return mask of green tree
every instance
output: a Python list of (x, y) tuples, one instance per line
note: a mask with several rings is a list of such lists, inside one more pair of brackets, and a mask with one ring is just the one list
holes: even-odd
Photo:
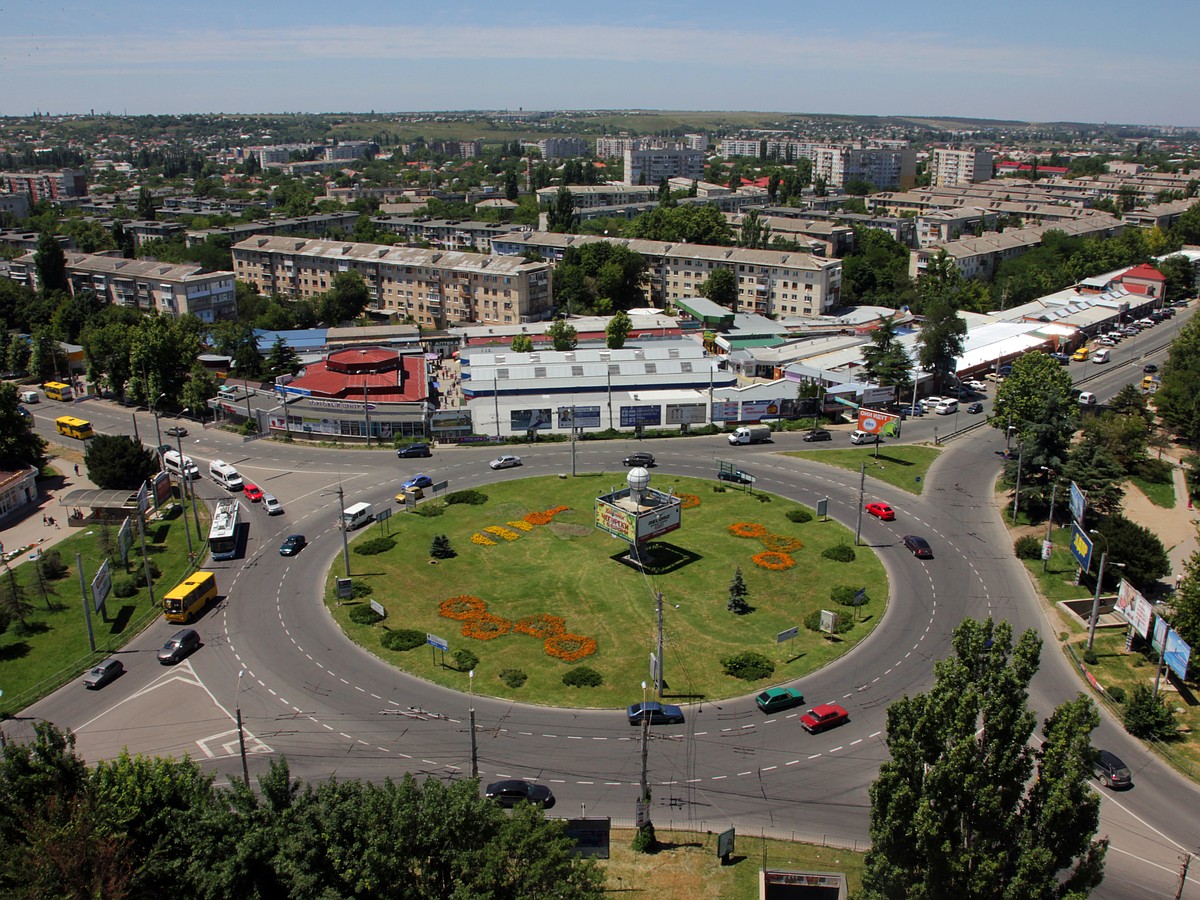
[(1191, 443), (1200, 443), (1200, 319), (1193, 317), (1184, 326), (1172, 342), (1168, 354), (1168, 358), (1162, 369), (1160, 388), (1155, 395), (1155, 406), (1165, 425), (1178, 435)]
[(204, 366), (197, 362), (191, 368), (188, 378), (181, 391), (180, 400), (182, 407), (187, 409), (203, 420), (206, 414), (208, 401), (216, 396), (218, 389), (217, 379)]
[(1099, 798), (1090, 788), (1092, 750), (1089, 736), (1100, 720), (1090, 700), (1082, 696), (1060, 705), (1043, 725), (1041, 746), (1035, 750), (1030, 741), (1038, 719), (1028, 707), (1028, 686), (1039, 665), (1041, 641), (1031, 629), (1014, 644), (1009, 623), (967, 620), (957, 626), (952, 640), (954, 655), (935, 664), (936, 683), (929, 692), (898, 700), (889, 707), (886, 740), (890, 755), (870, 789), (872, 846), (867, 855), (864, 888), (865, 897), (1004, 897), (1043, 898), (1083, 896), (1100, 882), (1107, 843), (1093, 838), (1099, 824)]
[(738, 243), (738, 246), (754, 249), (761, 249), (766, 248), (770, 245), (771, 231), (770, 226), (762, 222), (758, 212), (752, 210), (743, 216)]
[(700, 285), (699, 290), (700, 295), (719, 305), (736, 312), (738, 299), (738, 290), (737, 277), (731, 268), (721, 266), (714, 269), (707, 279)]
[(567, 351), (575, 349), (577, 345), (577, 329), (564, 319), (560, 318), (554, 321), (546, 332), (547, 336), (551, 339), (554, 351)]
[(690, 204), (683, 206), (666, 207), (661, 206), (640, 215), (629, 223), (624, 232), (627, 237), (651, 240), (727, 246), (733, 243), (732, 232), (721, 211), (715, 206)]
[[(1124, 474), (1132, 474), (1137, 464), (1146, 458), (1149, 435), (1148, 424), (1144, 415), (1133, 415), (1117, 414), (1110, 409), (1100, 415), (1086, 417), (1083, 426), (1086, 437), (1105, 449), (1111, 458), (1115, 460)], [(1131, 385), (1126, 385), (1136, 392)]]
[(883, 229), (855, 226), (853, 248), (843, 259), (842, 300), (849, 305), (878, 305), (894, 308), (915, 303), (916, 296), (912, 281), (908, 276), (909, 250)]
[(293, 347), (285, 341), (281, 335), (277, 335), (266, 360), (265, 365), (266, 374), (270, 376), (289, 375), (295, 375), (300, 369), (302, 365), (299, 355)]
[(355, 319), (364, 311), (371, 299), (369, 289), (361, 273), (353, 270), (339, 273), (334, 277), (331, 289), (324, 294), (319, 303), (319, 314), (322, 321), (330, 325), (335, 325)]
[(905, 348), (899, 341), (894, 318), (884, 318), (872, 332), (870, 342), (863, 350), (864, 368), (869, 379), (881, 386), (897, 387), (901, 392), (912, 384), (910, 373), (912, 362)]
[(1122, 485), (1125, 478), (1125, 471), (1122, 465), (1112, 454), (1106, 445), (1093, 434), (1085, 438), (1072, 447), (1068, 455), (1066, 466), (1062, 470), (1065, 479), (1075, 482), (1087, 497), (1089, 509), (1102, 516), (1108, 516), (1120, 511), (1124, 492)]
[(1117, 577), (1119, 564), (1125, 567), (1118, 573), (1142, 591), (1150, 588), (1155, 582), (1169, 574), (1171, 570), (1170, 560), (1161, 539), (1147, 528), (1116, 513), (1101, 520), (1096, 529), (1106, 540), (1109, 553), (1106, 579)]
[(514, 335), (510, 347), (513, 352), (524, 353), (532, 352), (534, 348), (534, 344), (531, 336), (527, 334), (522, 333)]
[(547, 229), (552, 232), (568, 232), (575, 223), (574, 201), (571, 192), (566, 186), (560, 186), (554, 200), (547, 209)]
[(130, 338), (128, 394), (141, 403), (148, 404), (165, 393), (167, 405), (177, 405), (190, 368), (200, 351), (202, 324), (194, 317), (143, 316), (136, 323)]
[(504, 188), (505, 198), (510, 201), (516, 202), (520, 194), (519, 187), (518, 177), (515, 170), (510, 169), (506, 172), (504, 180)]
[(25, 469), (30, 466), (41, 466), (44, 461), (45, 442), (33, 432), (33, 420), (20, 414), (17, 386), (10, 382), (0, 382), (0, 470), (13, 471)]
[(1075, 404), (1076, 394), (1069, 371), (1045, 353), (1025, 353), (1013, 361), (1011, 372), (998, 387), (991, 422), (993, 427), (1003, 430), (1011, 424), (1020, 432), (1027, 424), (1046, 420), (1048, 408), (1058, 402)]
[(619, 349), (623, 347), (632, 327), (632, 321), (627, 313), (623, 310), (617, 310), (611, 318), (606, 327), (606, 346), (610, 349)]
[(1167, 740), (1177, 737), (1176, 725), (1173, 711), (1164, 704), (1162, 697), (1157, 697), (1148, 685), (1139, 682), (1134, 687), (1125, 705), (1123, 724), (1127, 732), (1138, 738), (1160, 740)]
[(928, 305), (925, 314), (925, 319), (917, 338), (918, 362), (924, 371), (933, 373), (939, 387), (944, 379), (954, 372), (958, 358), (962, 356), (967, 328), (966, 323), (950, 303), (938, 301)]
[(33, 610), (33, 606), (29, 601), (28, 593), (24, 584), (17, 578), (15, 572), (5, 563), (3, 576), (0, 576), (0, 621), (5, 627), (15, 619), (18, 620), (23, 631), (29, 627), (25, 617)]
[(739, 567), (737, 567), (734, 576), (729, 585), (727, 609), (738, 615), (743, 615), (752, 611), (748, 601), (749, 591)]
[(151, 193), (144, 185), (139, 191), (136, 203), (136, 214), (138, 219), (143, 220), (154, 220), (156, 216), (156, 208)]
[(153, 453), (128, 436), (97, 434), (88, 444), (84, 457), (90, 479), (101, 489), (124, 490), (135, 490), (159, 469)]
[(42, 382), (52, 380), (66, 368), (65, 356), (59, 346), (58, 342), (47, 326), (35, 330), (31, 338), (30, 373)]
[(66, 270), (66, 257), (61, 245), (53, 233), (44, 231), (38, 238), (35, 251), (35, 265), (39, 288), (43, 296), (56, 292), (69, 292), (69, 287)]

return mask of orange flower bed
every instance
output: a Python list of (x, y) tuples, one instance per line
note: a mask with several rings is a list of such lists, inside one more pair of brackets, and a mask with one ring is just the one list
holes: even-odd
[(563, 634), (565, 630), (565, 619), (561, 617), (545, 614), (522, 617), (513, 626), (513, 630), (540, 639), (544, 639)]
[(574, 662), (591, 655), (596, 652), (597, 646), (596, 641), (589, 637), (566, 633), (547, 638), (544, 643), (544, 649), (547, 654), (567, 662)]
[(691, 509), (699, 506), (701, 502), (700, 498), (698, 495), (687, 493), (680, 493), (676, 495), (681, 501), (681, 509)]
[(524, 516), (524, 520), (532, 525), (544, 525), (548, 524), (553, 520), (554, 516), (569, 509), (567, 506), (559, 506), (549, 510), (530, 513)]
[(510, 632), (512, 625), (510, 621), (486, 612), (482, 612), (464, 621), (462, 628), (463, 637), (473, 638), (486, 641), (502, 636)]
[(486, 614), (487, 604), (482, 599), (469, 595), (460, 595), (443, 600), (439, 605), (439, 616), (462, 620), (468, 620), (482, 614)]
[(769, 533), (767, 528), (760, 524), (739, 522), (728, 526), (727, 530), (733, 535), (737, 537), (748, 538), (761, 538)]
[(798, 550), (803, 547), (803, 542), (796, 538), (775, 534), (769, 534), (761, 537), (760, 539), (762, 543), (768, 550), (786, 553), (790, 553)]
[(755, 564), (771, 571), (780, 571), (788, 569), (795, 566), (795, 559), (786, 553), (774, 551), (765, 551), (752, 556), (752, 559)]

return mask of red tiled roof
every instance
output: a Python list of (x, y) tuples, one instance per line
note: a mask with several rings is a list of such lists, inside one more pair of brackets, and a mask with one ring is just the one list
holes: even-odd
[(309, 364), (304, 375), (295, 379), (288, 385), (289, 389), (308, 391), (313, 397), (355, 400), (362, 400), (364, 385), (367, 390), (368, 399), (373, 402), (409, 402), (425, 399), (428, 391), (425, 376), (424, 361), (419, 355), (406, 355), (401, 358), (401, 368), (390, 372), (374, 374), (350, 374), (328, 370), (325, 362)]
[(1131, 278), (1161, 282), (1165, 282), (1165, 277), (1161, 272), (1151, 265), (1145, 263), (1137, 266), (1123, 273), (1120, 277), (1122, 281), (1126, 278)]
[(396, 350), (389, 350), (381, 348), (367, 348), (361, 349), (351, 348), (330, 353), (327, 359), (332, 362), (343, 364), (378, 364), (397, 359)]

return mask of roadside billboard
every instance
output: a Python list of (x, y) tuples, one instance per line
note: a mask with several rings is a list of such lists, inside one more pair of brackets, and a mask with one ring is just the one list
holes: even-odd
[(667, 425), (684, 424), (704, 424), (706, 420), (706, 404), (702, 403), (692, 404), (666, 404), (665, 420)]
[(1072, 525), (1070, 548), (1072, 554), (1083, 570), (1087, 571), (1090, 567), (1091, 558), (1093, 549), (1093, 543), (1077, 522)]
[(858, 429), (867, 433), (893, 437), (899, 436), (900, 430), (900, 417), (895, 414), (860, 407), (858, 411)]
[(519, 409), (510, 411), (510, 429), (515, 432), (553, 428), (552, 412), (551, 408), (537, 408), (535, 409)]
[(640, 406), (620, 406), (620, 427), (657, 426), (661, 424), (661, 407), (657, 405), (644, 405)]
[(558, 428), (601, 428), (601, 406), (563, 406), (558, 408)]
[(712, 405), (712, 420), (716, 422), (735, 422), (739, 420), (739, 403), (736, 401), (715, 401)]
[(1185, 680), (1190, 657), (1191, 648), (1173, 629), (1169, 629), (1167, 633), (1163, 658), (1167, 666), (1181, 681)]
[(1074, 521), (1078, 523), (1082, 523), (1086, 507), (1086, 497), (1084, 493), (1075, 482), (1071, 482), (1070, 489), (1070, 510)]

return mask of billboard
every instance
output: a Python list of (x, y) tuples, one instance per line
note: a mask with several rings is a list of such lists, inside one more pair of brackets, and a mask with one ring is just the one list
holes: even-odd
[(707, 409), (705, 403), (696, 403), (692, 404), (666, 404), (665, 420), (667, 425), (686, 424), (704, 424), (707, 420)]
[(623, 510), (597, 498), (595, 511), (596, 515), (595, 522), (596, 527), (614, 536), (632, 543), (636, 541), (636, 515), (632, 512)]
[(1163, 654), (1163, 658), (1167, 666), (1181, 681), (1185, 680), (1190, 656), (1190, 647), (1173, 629), (1169, 629), (1166, 636), (1165, 647)]
[(1132, 621), (1133, 610), (1137, 599), (1142, 596), (1126, 579), (1122, 578), (1119, 583), (1116, 598), (1114, 612), (1128, 622)]
[(740, 421), (747, 422), (756, 422), (766, 418), (776, 418), (780, 417), (781, 402), (776, 400), (768, 401), (744, 401), (741, 405)]
[(1073, 523), (1070, 541), (1070, 550), (1082, 569), (1087, 570), (1089, 569), (1094, 544), (1077, 523)]
[(117, 538), (117, 543), (118, 557), (123, 565), (127, 562), (129, 549), (133, 539), (131, 521), (130, 517), (126, 517), (118, 531)]
[(858, 411), (858, 429), (869, 434), (878, 434), (891, 437), (899, 436), (900, 430), (900, 419), (898, 415), (860, 407)]
[(466, 409), (435, 410), (430, 417), (430, 430), (436, 432), (461, 432), (470, 433), (473, 427), (471, 411)]
[(620, 406), (620, 427), (657, 426), (661, 424), (661, 407), (657, 405), (651, 406)]
[(1169, 628), (1168, 623), (1160, 617), (1155, 620), (1154, 634), (1152, 640), (1152, 647), (1162, 655)]
[(558, 428), (601, 428), (601, 406), (563, 406), (558, 408)]
[(1135, 603), (1132, 616), (1130, 620), (1134, 630), (1145, 639), (1147, 637), (1153, 616), (1153, 605), (1143, 597), (1139, 595)]
[(739, 403), (736, 401), (714, 401), (712, 404), (712, 420), (720, 422), (735, 422), (739, 420)]
[(551, 408), (538, 408), (536, 409), (510, 410), (510, 427), (512, 431), (529, 431), (533, 430), (551, 428), (553, 424)]
[(1070, 511), (1075, 522), (1082, 523), (1086, 507), (1086, 497), (1084, 493), (1075, 482), (1071, 482), (1070, 489)]
[(105, 600), (111, 589), (111, 574), (109, 566), (109, 560), (105, 559), (93, 580), (91, 587), (94, 606), (94, 610), (99, 611), (104, 604)]

